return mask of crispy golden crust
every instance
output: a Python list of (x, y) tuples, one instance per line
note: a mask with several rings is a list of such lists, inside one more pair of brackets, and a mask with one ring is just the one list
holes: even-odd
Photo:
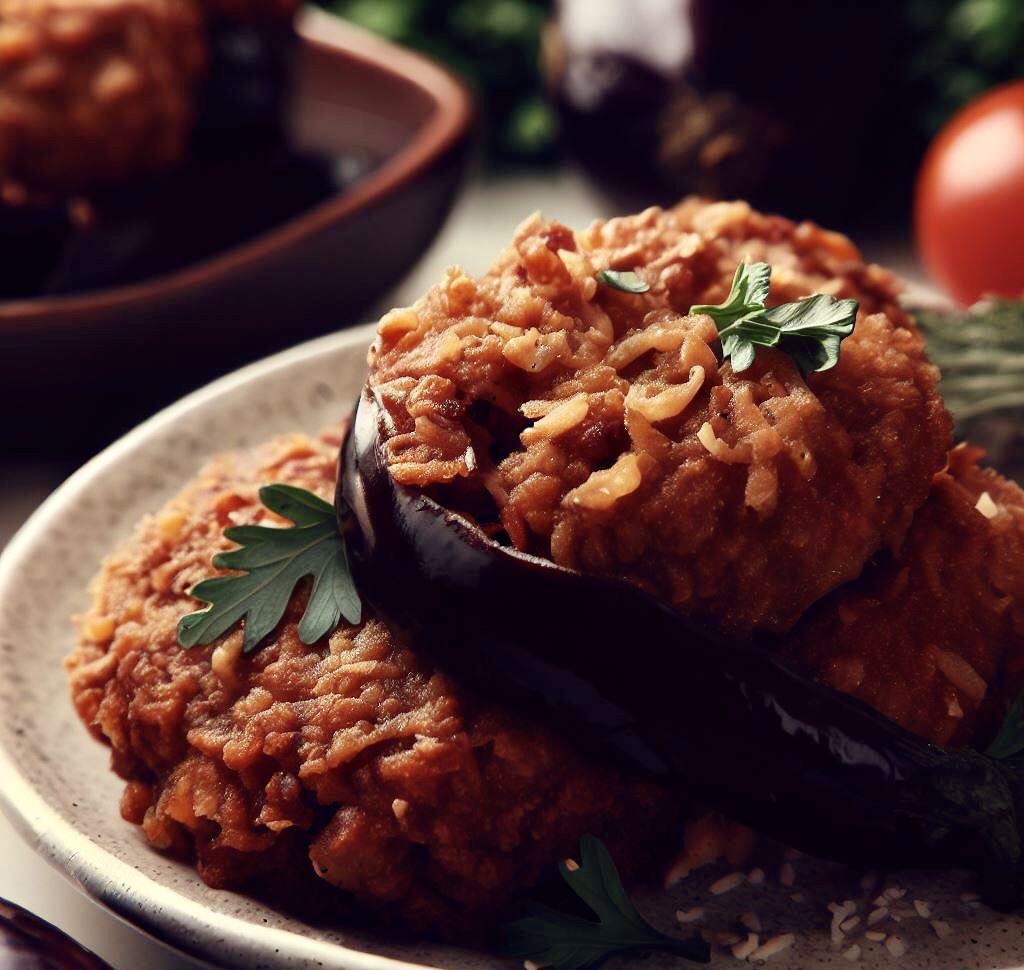
[(206, 44), (201, 15), (193, 0), (0, 0), (0, 185), (7, 199), (16, 202), (23, 193), (74, 193), (166, 168), (183, 157), (193, 120), (193, 95), (205, 65)]
[(338, 438), (319, 441), (294, 434), (251, 453), (221, 457), (108, 559), (94, 585), (92, 611), (80, 621), (81, 644), (67, 662), (75, 705), (86, 724), (111, 746), (114, 768), (129, 781), (121, 808), (157, 848), (195, 854), (201, 876), (214, 887), (289, 888), (290, 904), (308, 914), (339, 887), (362, 904), (413, 927), (454, 936), (477, 935), (519, 894), (553, 873), (556, 860), (573, 852), (581, 833), (602, 834), (628, 869), (643, 861), (653, 848), (666, 860), (674, 840), (677, 808), (662, 791), (583, 758), (550, 731), (476, 700), (422, 660), (372, 616), (357, 628), (345, 626), (314, 647), (301, 644), (296, 631), (305, 595), (295, 597), (285, 620), (262, 650), (241, 656), (241, 630), (233, 630), (210, 647), (185, 650), (176, 645), (176, 622), (197, 606), (185, 591), (210, 573), (211, 555), (228, 546), (221, 534), (226, 525), (260, 520), (257, 486), (281, 480), (331, 496)]
[[(497, 518), (515, 545), (585, 571), (626, 576), (672, 601), (679, 609), (737, 632), (789, 629), (808, 606), (836, 586), (857, 576), (867, 559), (883, 545), (897, 546), (949, 448), (950, 422), (935, 388), (937, 373), (925, 358), (922, 338), (897, 302), (898, 282), (880, 268), (865, 265), (848, 239), (817, 227), (759, 214), (743, 203), (709, 204), (692, 199), (669, 211), (653, 209), (576, 232), (536, 216), (522, 224), (490, 273), (476, 281), (455, 270), (413, 307), (385, 315), (371, 359), (372, 379), (394, 423), (387, 454), (393, 477), (406, 484), (442, 490), (484, 520)], [(804, 381), (787, 356), (762, 350), (754, 367), (738, 376), (716, 359), (717, 333), (709, 316), (685, 316), (691, 304), (720, 302), (727, 294), (737, 263), (762, 260), (773, 266), (771, 303), (822, 292), (861, 301), (857, 327), (843, 345), (839, 367)], [(597, 283), (595, 273), (605, 267), (636, 270), (652, 287), (636, 296)]]
[(834, 687), (859, 697), (908, 729), (940, 744), (983, 742), (1004, 713), (1007, 696), (1020, 687), (1010, 668), (1024, 657), (1024, 493), (1016, 484), (977, 464), (982, 451), (962, 444), (951, 453), (948, 469), (936, 475), (930, 497), (916, 515), (904, 546), (896, 556), (884, 556), (855, 582), (835, 592), (816, 607), (800, 625), (789, 648), (790, 655)]

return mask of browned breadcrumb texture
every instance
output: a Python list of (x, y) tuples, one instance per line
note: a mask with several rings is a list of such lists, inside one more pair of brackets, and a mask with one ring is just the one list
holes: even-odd
[(4, 200), (16, 204), (26, 195), (75, 193), (157, 171), (177, 163), (184, 155), (193, 121), (193, 97), (207, 59), (202, 14), (192, 0), (0, 0), (0, 187)]
[(93, 608), (80, 621), (81, 643), (67, 662), (75, 705), (84, 722), (111, 747), (113, 768), (128, 781), (121, 810), (157, 848), (195, 857), (201, 877), (214, 887), (287, 890), (290, 906), (315, 913), (337, 888), (368, 908), (413, 928), (458, 937), (478, 937), (524, 891), (556, 872), (555, 862), (577, 850), (579, 836), (589, 831), (606, 839), (617, 861), (631, 872), (657, 855), (664, 862), (680, 832), (676, 805), (663, 791), (580, 756), (554, 732), (476, 699), (435, 670), (374, 616), (357, 627), (344, 625), (319, 644), (305, 646), (296, 631), (308, 592), (296, 596), (283, 622), (260, 651), (242, 655), (242, 629), (233, 629), (209, 647), (184, 650), (175, 639), (180, 617), (198, 607), (186, 590), (211, 574), (211, 556), (228, 547), (224, 527), (274, 518), (258, 501), (257, 487), (277, 480), (332, 496), (339, 436), (316, 439), (293, 434), (250, 453), (222, 456), (108, 558), (93, 586)]
[[(1024, 689), (1024, 489), (980, 464), (985, 452), (969, 444), (960, 444), (951, 451), (947, 467), (935, 476), (929, 497), (917, 514), (898, 554), (882, 553), (859, 577), (816, 604), (785, 641), (784, 656), (834, 688), (857, 697), (903, 727), (936, 744), (985, 746), (993, 738), (1009, 707)], [(684, 849), (668, 872), (668, 885), (696, 869), (725, 857), (733, 866), (742, 864), (753, 848), (754, 833), (714, 813), (693, 813), (684, 823)]]
[[(623, 576), (671, 601), (682, 612), (712, 620), (733, 633), (788, 629), (812, 602), (857, 574), (876, 549), (897, 546), (947, 454), (952, 426), (936, 390), (937, 371), (925, 360), (923, 340), (897, 301), (899, 286), (891, 274), (864, 263), (849, 239), (816, 226), (758, 213), (742, 202), (710, 204), (693, 198), (670, 210), (651, 209), (576, 232), (536, 215), (523, 222), (490, 272), (476, 280), (456, 269), (413, 306), (385, 315), (371, 356), (372, 382), (393, 421), (386, 456), (396, 482), (445, 494), (481, 520), (498, 522), (514, 546), (582, 571)], [(723, 301), (739, 262), (760, 260), (772, 265), (771, 305), (819, 293), (859, 300), (860, 313), (835, 369), (804, 379), (786, 354), (759, 349), (755, 366), (739, 375), (720, 361), (716, 327), (708, 315), (686, 315), (691, 305)], [(630, 294), (599, 283), (595, 274), (605, 269), (632, 270), (651, 286), (648, 293)]]
[(938, 744), (985, 743), (1001, 721), (1008, 701), (1024, 687), (1024, 493), (1016, 484), (977, 464), (984, 452), (969, 445), (959, 445), (950, 455), (948, 468), (936, 475), (930, 497), (915, 517), (903, 547), (897, 556), (884, 555), (855, 582), (837, 591), (812, 610), (787, 647), (789, 654), (839, 690), (855, 695), (906, 728)]

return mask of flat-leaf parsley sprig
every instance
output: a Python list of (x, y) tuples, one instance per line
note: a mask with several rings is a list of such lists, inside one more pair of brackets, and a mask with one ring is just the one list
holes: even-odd
[(513, 922), (504, 929), (504, 948), (509, 955), (557, 970), (582, 970), (596, 966), (612, 955), (643, 950), (669, 951), (696, 962), (710, 962), (710, 946), (700, 938), (682, 940), (668, 936), (653, 928), (639, 913), (623, 887), (611, 856), (601, 841), (587, 834), (581, 840), (581, 864), (563, 862), (560, 867), (561, 875), (572, 890), (599, 917), (596, 922), (541, 906), (533, 906), (531, 914)]
[(851, 299), (838, 300), (828, 295), (818, 295), (769, 308), (765, 305), (768, 297), (771, 268), (767, 263), (741, 263), (737, 268), (729, 295), (723, 303), (716, 305), (693, 305), (689, 313), (710, 315), (715, 322), (722, 345), (723, 359), (730, 358), (734, 372), (742, 372), (753, 364), (758, 346), (778, 348), (792, 358), (803, 375), (829, 370), (838, 364), (841, 340), (853, 333), (859, 303)]
[(178, 626), (178, 643), (187, 648), (210, 643), (245, 618), (243, 653), (253, 652), (281, 621), (297, 583), (307, 576), (313, 578), (313, 587), (297, 633), (303, 643), (312, 644), (336, 628), (342, 617), (355, 625), (361, 618), (361, 602), (351, 574), (344, 539), (338, 526), (334, 507), (310, 491), (281, 483), (261, 487), (258, 497), (266, 508), (293, 523), (291, 527), (248, 525), (227, 528), (223, 535), (240, 547), (214, 556), (214, 567), (236, 571), (231, 575), (220, 576), (198, 583), (189, 594), (210, 605), (181, 619)]

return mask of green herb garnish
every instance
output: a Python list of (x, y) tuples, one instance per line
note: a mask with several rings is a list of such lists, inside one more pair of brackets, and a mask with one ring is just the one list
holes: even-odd
[(639, 294), (650, 291), (650, 285), (642, 279), (633, 271), (620, 271), (607, 269), (599, 271), (596, 275), (598, 281), (615, 289), (632, 294)]
[(238, 574), (217, 577), (198, 583), (189, 594), (211, 605), (180, 619), (177, 638), (183, 648), (209, 644), (244, 617), (245, 621), (243, 652), (255, 650), (280, 622), (298, 582), (308, 576), (313, 578), (313, 587), (297, 633), (304, 644), (312, 644), (331, 632), (343, 617), (354, 625), (360, 621), (361, 603), (351, 575), (344, 540), (338, 527), (334, 507), (309, 491), (280, 483), (260, 488), (259, 497), (265, 507), (293, 523), (293, 527), (239, 526), (226, 529), (223, 535), (241, 547), (214, 556), (213, 565), (218, 568), (236, 570)]
[(1024, 691), (1010, 708), (996, 738), (985, 752), (989, 757), (999, 760), (1004, 760), (1024, 752)]
[(656, 930), (641, 916), (623, 888), (610, 854), (601, 841), (587, 834), (581, 840), (581, 864), (577, 867), (563, 862), (560, 867), (561, 875), (572, 890), (598, 916), (598, 922), (559, 912), (548, 907), (535, 906), (531, 914), (508, 925), (505, 930), (505, 950), (510, 955), (558, 970), (580, 970), (595, 966), (612, 955), (641, 950), (669, 951), (694, 961), (705, 963), (710, 962), (710, 946), (699, 938), (684, 940), (672, 938)]
[(841, 340), (853, 333), (859, 303), (851, 299), (838, 300), (828, 295), (818, 295), (770, 308), (764, 306), (769, 295), (770, 265), (763, 263), (742, 263), (737, 268), (729, 295), (721, 305), (693, 305), (688, 312), (707, 314), (714, 319), (722, 345), (723, 359), (730, 358), (734, 372), (742, 372), (753, 364), (758, 346), (778, 348), (790, 356), (805, 377), (812, 373), (830, 370), (838, 364)]
[(932, 307), (912, 307), (911, 311), (926, 339), (929, 358), (941, 369), (939, 391), (956, 424), (955, 437), (986, 449), (989, 461), (1010, 478), (1024, 481), (1024, 301), (993, 298), (977, 303), (969, 309), (943, 309)]
[(926, 337), (929, 355), (942, 371), (941, 391), (947, 406), (959, 423), (969, 422), (976, 417), (997, 411), (1024, 407), (1024, 300), (991, 299), (979, 303), (968, 310), (946, 310), (916, 307), (912, 312)]

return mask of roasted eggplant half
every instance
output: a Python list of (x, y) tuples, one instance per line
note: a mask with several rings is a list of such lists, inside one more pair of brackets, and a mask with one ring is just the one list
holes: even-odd
[(554, 723), (587, 749), (611, 756), (795, 848), (861, 866), (969, 868), (981, 874), (990, 902), (1004, 909), (1021, 903), (1021, 824), (1024, 817), (1022, 765), (997, 761), (971, 749), (952, 750), (925, 743), (856, 699), (816, 682), (781, 661), (772, 640), (732, 640), (691, 621), (637, 587), (618, 580), (588, 576), (497, 543), (468, 518), (423, 493), (395, 484), (382, 453), (388, 418), (370, 385), (363, 390), (340, 461), (337, 507), (361, 591), (383, 616), (411, 634), (440, 666), (477, 689)]
[(60, 930), (18, 906), (0, 898), (0, 966), (9, 970), (112, 970), (107, 964), (75, 942)]

